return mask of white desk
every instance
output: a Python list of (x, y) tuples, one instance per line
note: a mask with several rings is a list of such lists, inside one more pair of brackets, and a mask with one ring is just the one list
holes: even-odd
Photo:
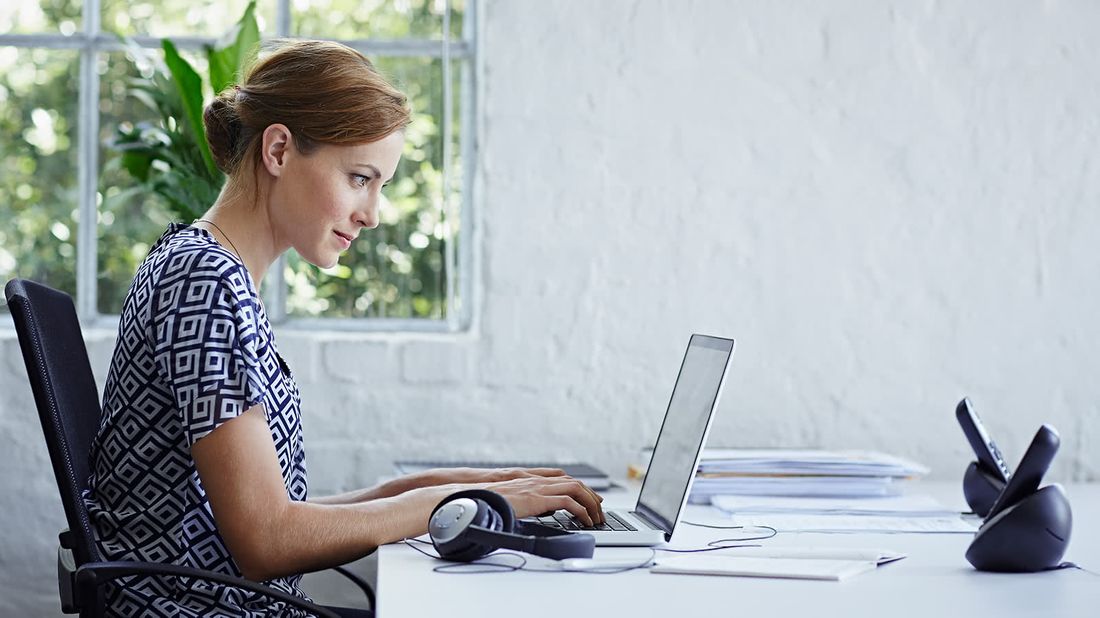
[[(832, 616), (880, 618), (926, 618), (949, 616), (971, 618), (1100, 616), (1100, 578), (1075, 569), (1033, 574), (997, 574), (976, 572), (963, 558), (970, 534), (786, 534), (761, 542), (770, 545), (888, 548), (906, 553), (908, 558), (841, 582), (652, 574), (644, 569), (615, 574), (510, 572), (485, 574), (434, 573), (432, 568), (443, 564), (402, 545), (385, 546), (379, 552), (377, 599), (380, 618), (486, 616), (587, 616), (597, 612), (615, 616)], [(1077, 485), (1066, 487), (1074, 512), (1074, 529), (1066, 559), (1100, 573), (1100, 485)], [(669, 547), (701, 547), (728, 532), (680, 525)], [(920, 483), (910, 489), (916, 493), (929, 493), (951, 507), (965, 507), (956, 484)], [(683, 519), (705, 523), (721, 523), (721, 514), (713, 508), (691, 506)], [(595, 558), (649, 556), (649, 550), (630, 548), (597, 548)], [(620, 506), (627, 495), (609, 495), (604, 505)], [(529, 564), (540, 568), (548, 563), (530, 556)]]

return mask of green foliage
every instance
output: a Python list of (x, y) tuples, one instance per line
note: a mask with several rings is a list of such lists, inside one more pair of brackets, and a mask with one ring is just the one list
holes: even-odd
[[(134, 123), (124, 120), (119, 123), (110, 145), (121, 154), (121, 165), (142, 186), (163, 198), (177, 218), (187, 221), (197, 218), (214, 202), (225, 180), (224, 176), (217, 168), (206, 140), (202, 118), (204, 106), (204, 82), (197, 70), (181, 55), (172, 40), (162, 39), (163, 61), (141, 48), (129, 38), (123, 38), (136, 65), (152, 67), (151, 77), (131, 79), (130, 95), (157, 114), (159, 121)], [(215, 46), (205, 45), (209, 75), (206, 80), (205, 91), (216, 93), (237, 81), (243, 69), (255, 57), (259, 36), (254, 0), (249, 4), (241, 18)]]
[(76, 150), (77, 86), (79, 75), (79, 53), (71, 50), (20, 49), (0, 47), (0, 205), (0, 278), (22, 277), (42, 282), (72, 294), (76, 288), (75, 272), (76, 222), (78, 183)]
[[(101, 89), (90, 96), (97, 101), (100, 117), (96, 219), (80, 223), (92, 226), (97, 239), (97, 310), (104, 314), (118, 313), (135, 271), (169, 221), (191, 221), (214, 202), (225, 178), (207, 163), (205, 135), (193, 128), (164, 48), (143, 49), (127, 39), (126, 52), (0, 48), (0, 219), (9, 222), (0, 227), (0, 275), (30, 277), (75, 294), (78, 186), (77, 130), (80, 56), (91, 52)], [(441, 216), (442, 170), (450, 169), (452, 206), (462, 202), (458, 114), (460, 105), (459, 82), (466, 60), (454, 60), (454, 108), (443, 109), (442, 65), (438, 57), (371, 57), (376, 67), (409, 97), (413, 113), (400, 166), (381, 207), (381, 226), (365, 232), (333, 269), (319, 270), (291, 251), (286, 272), (288, 313), (293, 316), (441, 318), (447, 316), (447, 274), (443, 257), (448, 245), (457, 242), (457, 220)], [(200, 36), (229, 27), (216, 43), (197, 52), (177, 48), (177, 57), (199, 76), (202, 101), (238, 81), (236, 72), (247, 63), (260, 37), (260, 25), (273, 23), (273, 2), (261, 0), (256, 11), (243, 0), (199, 0), (183, 3), (160, 0), (102, 0), (103, 28), (127, 35), (171, 34)], [(439, 38), (441, 31), (440, 3), (435, 0), (410, 0), (401, 3), (352, 0), (295, 0), (291, 7), (291, 36), (345, 39)], [(50, 0), (38, 3), (51, 32), (81, 18), (81, 0)], [(442, 127), (443, 114), (452, 114), (452, 159), (444, 163)], [(463, 0), (453, 0), (452, 35), (461, 35)], [(244, 16), (231, 28), (226, 13)]]
[(214, 93), (219, 93), (238, 82), (244, 68), (254, 59), (260, 39), (259, 29), (255, 16), (255, 3), (253, 0), (247, 7), (243, 16), (222, 38), (215, 46), (204, 45), (207, 56), (211, 87)]

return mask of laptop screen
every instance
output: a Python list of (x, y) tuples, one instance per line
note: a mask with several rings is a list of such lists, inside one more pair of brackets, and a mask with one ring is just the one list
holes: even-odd
[(638, 502), (638, 510), (667, 531), (671, 531), (686, 500), (713, 412), (716, 406), (734, 344), (733, 340), (693, 334), (684, 358), (648, 468)]

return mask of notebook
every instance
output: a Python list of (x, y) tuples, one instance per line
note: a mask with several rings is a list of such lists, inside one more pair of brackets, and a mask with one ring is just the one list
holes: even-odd
[(649, 570), (653, 573), (695, 575), (715, 575), (839, 581), (876, 568), (876, 563), (871, 561), (827, 559), (785, 558), (761, 558), (742, 556), (714, 555), (694, 555), (662, 559)]
[(690, 337), (635, 509), (629, 511), (605, 510), (606, 523), (596, 527), (586, 527), (564, 510), (533, 520), (562, 529), (581, 531), (592, 534), (599, 546), (652, 546), (666, 542), (671, 538), (688, 497), (695, 473), (727, 375), (734, 348), (734, 340), (695, 334)]
[(676, 574), (717, 575), (839, 581), (906, 557), (900, 552), (875, 549), (824, 547), (738, 547), (729, 549), (722, 554), (691, 555), (661, 558), (651, 570), (656, 573)]

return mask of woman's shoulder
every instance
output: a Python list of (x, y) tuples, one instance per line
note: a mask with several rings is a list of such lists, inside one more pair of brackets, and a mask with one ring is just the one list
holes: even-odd
[(199, 286), (209, 286), (219, 288), (243, 299), (256, 297), (256, 293), (244, 264), (235, 254), (218, 243), (210, 233), (203, 229), (178, 223), (172, 223), (152, 247), (142, 269), (152, 286), (158, 289)]

